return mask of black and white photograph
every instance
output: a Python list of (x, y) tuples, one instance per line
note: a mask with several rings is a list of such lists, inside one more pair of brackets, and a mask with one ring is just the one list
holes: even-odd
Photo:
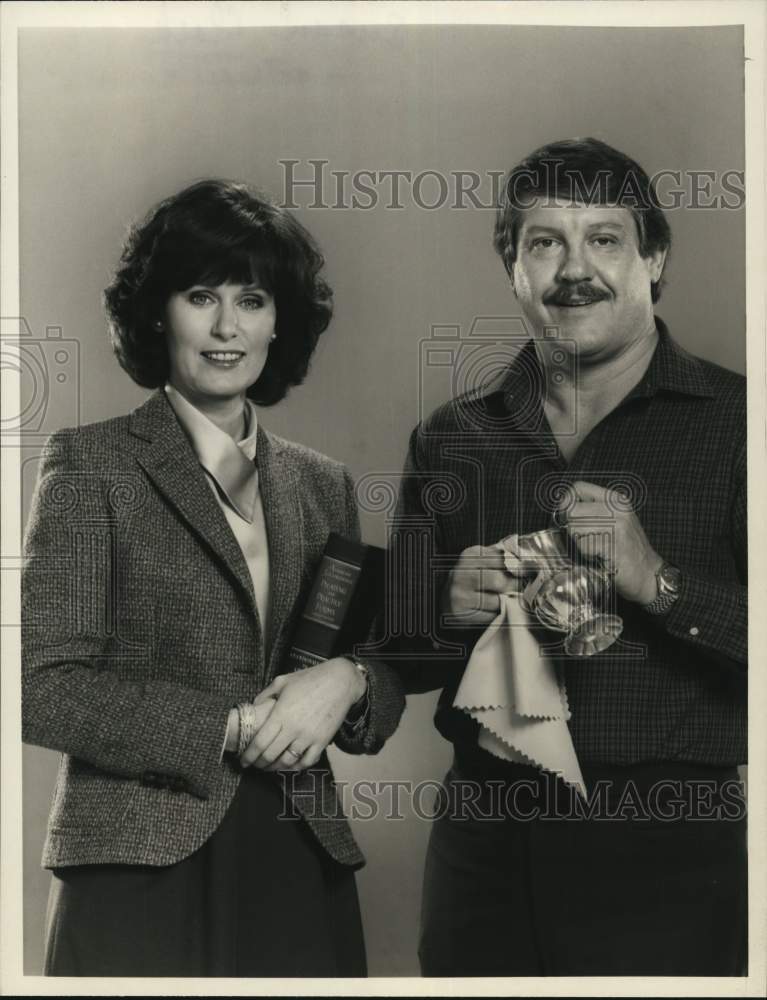
[(2, 785), (0, 991), (18, 995), (465, 995), (763, 996), (767, 989), (766, 831), (764, 625), (765, 351), (765, 6), (758, 2), (150, 3), (2, 4), (2, 558)]

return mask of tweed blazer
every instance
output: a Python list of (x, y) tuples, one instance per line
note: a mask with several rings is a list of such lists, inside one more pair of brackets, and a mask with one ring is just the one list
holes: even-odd
[[(44, 451), (25, 541), (25, 566), (22, 583), (23, 645), (23, 740), (62, 752), (43, 856), (46, 868), (91, 863), (169, 865), (191, 854), (217, 830), (241, 779), (237, 761), (222, 752), (228, 712), (236, 702), (254, 697), (278, 672), (330, 531), (360, 537), (352, 481), (344, 466), (305, 447), (278, 438), (258, 427), (257, 459), (270, 551), (271, 601), (268, 659), (246, 562), (187, 439), (162, 390), (130, 415), (54, 434)], [(326, 754), (317, 766), (293, 778), (288, 813), (303, 817), (327, 852), (339, 862), (356, 867), (365, 862), (339, 806)], [(363, 731), (335, 741), (347, 753), (375, 753), (396, 728), (405, 703), (398, 676), (384, 664), (372, 663), (369, 676), (370, 713)]]

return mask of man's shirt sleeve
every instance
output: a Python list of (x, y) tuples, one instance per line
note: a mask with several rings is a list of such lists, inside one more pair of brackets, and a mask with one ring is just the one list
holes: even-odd
[(734, 494), (731, 519), (731, 541), (740, 583), (725, 583), (688, 572), (681, 565), (682, 576), (679, 597), (663, 620), (669, 633), (690, 643), (728, 667), (743, 670), (747, 667), (748, 648), (747, 527), (746, 445), (744, 441), (734, 464)]

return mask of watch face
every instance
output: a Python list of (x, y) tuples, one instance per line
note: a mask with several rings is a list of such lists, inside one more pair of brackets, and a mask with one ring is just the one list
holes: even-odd
[(666, 563), (660, 570), (658, 574), (660, 589), (664, 592), (668, 592), (677, 593), (679, 589), (681, 580), (681, 573), (679, 569)]

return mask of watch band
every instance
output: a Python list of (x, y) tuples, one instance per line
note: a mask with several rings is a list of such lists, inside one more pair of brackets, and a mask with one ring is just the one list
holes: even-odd
[(663, 615), (672, 607), (679, 595), (679, 583), (680, 571), (668, 563), (664, 563), (656, 574), (656, 578), (658, 586), (658, 595), (648, 604), (644, 605), (644, 610), (651, 615)]
[(369, 676), (369, 667), (353, 655), (346, 654), (346, 658), (350, 660), (365, 679), (367, 683)]
[(678, 595), (674, 592), (670, 593), (661, 593), (649, 604), (644, 606), (644, 610), (651, 615), (661, 615), (667, 612), (675, 602)]
[(344, 654), (345, 658), (349, 659), (364, 678), (366, 683), (365, 692), (352, 707), (349, 714), (342, 724), (342, 728), (349, 734), (355, 736), (367, 723), (370, 713), (369, 686), (369, 668), (354, 656), (350, 654)]

